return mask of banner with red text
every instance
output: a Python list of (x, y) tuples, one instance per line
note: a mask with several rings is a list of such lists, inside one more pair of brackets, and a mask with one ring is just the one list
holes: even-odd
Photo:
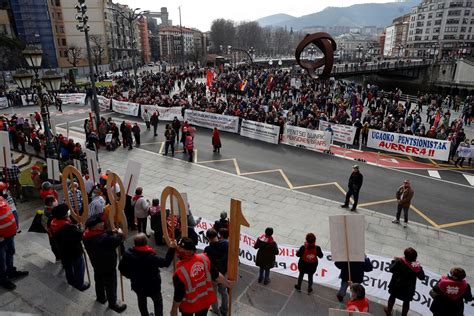
[(368, 138), (367, 147), (416, 157), (433, 159), (445, 161), (449, 161), (450, 141), (441, 140), (396, 133), (392, 133), (383, 131), (370, 129)]
[(105, 97), (100, 95), (97, 96), (98, 100), (99, 107), (101, 111), (110, 110), (111, 100), (111, 99)]
[(138, 116), (139, 110), (139, 104), (130, 102), (120, 101), (113, 99), (112, 102), (112, 110), (115, 112), (127, 115), (134, 116)]
[(320, 120), (319, 129), (321, 131), (325, 131), (328, 127), (330, 125), (333, 132), (332, 139), (334, 141), (343, 143), (348, 144), (353, 144), (355, 136), (356, 131), (356, 127), (350, 125), (346, 125), (331, 123), (326, 121)]
[[(387, 300), (389, 296), (388, 287), (392, 274), (388, 272), (392, 259), (373, 255), (368, 255), (371, 261), (374, 270), (365, 274), (363, 284), (366, 290), (366, 294), (383, 300)], [(423, 315), (430, 314), (429, 308), (432, 302), (429, 292), (440, 278), (440, 276), (424, 268), (424, 270), (426, 276), (424, 281), (417, 280), (416, 292), (413, 300), (411, 304), (411, 309)], [(298, 257), (295, 256), (299, 246), (279, 244), (277, 239), (279, 250), (279, 256), (277, 254), (275, 268), (271, 271), (297, 278), (299, 274), (298, 269)], [(331, 260), (331, 253), (327, 251), (323, 251), (324, 257), (319, 260), (318, 268), (314, 277), (314, 282), (339, 289), (340, 283), (339, 275), (340, 271)], [(255, 266), (257, 250), (253, 248), (257, 238), (245, 233), (241, 233), (240, 239), (239, 262), (251, 266)], [(194, 228), (199, 237), (198, 249), (203, 249), (208, 245), (208, 241), (205, 236), (207, 229), (211, 228), (213, 224), (209, 220), (203, 220)], [(465, 315), (474, 315), (474, 307), (469, 304), (465, 304)], [(404, 250), (400, 250), (401, 256)], [(302, 236), (302, 243), (304, 240), (304, 236)]]
[(285, 125), (285, 131), (283, 135), (281, 143), (297, 147), (299, 147), (315, 151), (322, 151), (329, 150), (330, 146), (331, 135), (330, 132), (318, 131), (289, 125)]

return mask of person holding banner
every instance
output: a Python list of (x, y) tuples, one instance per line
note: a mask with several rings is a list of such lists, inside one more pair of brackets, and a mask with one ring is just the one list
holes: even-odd
[(83, 242), (93, 267), (94, 271), (94, 279), (95, 283), (96, 299), (99, 303), (104, 304), (108, 301), (109, 308), (118, 313), (122, 312), (127, 308), (127, 304), (122, 304), (117, 301), (117, 249), (123, 241), (123, 233), (119, 227), (117, 230), (106, 232), (105, 225), (102, 215), (94, 215), (87, 220), (85, 224), (86, 229), (83, 235)]
[(353, 196), (353, 201), (354, 199), (353, 205), (351, 209), (351, 211), (356, 211), (357, 206), (359, 197), (359, 193), (363, 183), (363, 175), (360, 173), (358, 165), (354, 165), (352, 168), (353, 170), (349, 179), (348, 184), (348, 191), (346, 194), (345, 203), (340, 207), (344, 208), (348, 208), (349, 206), (349, 201), (351, 196)]
[(273, 233), (273, 228), (269, 227), (265, 228), (265, 233), (258, 238), (254, 246), (255, 249), (258, 249), (256, 257), (256, 265), (260, 268), (259, 272), (258, 283), (262, 283), (266, 285), (270, 283), (269, 274), (270, 276), (270, 271), (275, 265), (276, 259), (276, 255), (278, 255), (279, 251), (277, 244), (272, 237)]
[(342, 302), (346, 294), (347, 290), (349, 286), (349, 282), (354, 283), (363, 283), (364, 277), (364, 273), (372, 271), (373, 267), (370, 259), (366, 256), (364, 262), (335, 262), (335, 266), (341, 270), (339, 277), (341, 281), (340, 289), (338, 291), (336, 295), (339, 302)]
[(126, 251), (119, 264), (119, 269), (123, 276), (131, 280), (131, 287), (137, 296), (139, 310), (142, 316), (149, 316), (147, 304), (147, 298), (150, 297), (154, 303), (154, 316), (163, 316), (163, 303), (161, 291), (161, 280), (159, 268), (168, 267), (173, 261), (175, 253), (176, 243), (172, 241), (166, 254), (165, 258), (158, 257), (154, 249), (147, 244), (147, 238), (145, 234), (139, 233), (134, 238), (134, 247), (130, 248)]
[(308, 294), (312, 292), (313, 276), (316, 272), (318, 264), (318, 258), (323, 258), (323, 253), (320, 247), (316, 245), (316, 236), (312, 233), (308, 233), (306, 236), (306, 241), (303, 246), (302, 245), (295, 255), (300, 258), (298, 262), (298, 268), (299, 272), (298, 281), (295, 287), (296, 290), (301, 291), (301, 285), (305, 274), (308, 274)]
[(391, 280), (388, 286), (390, 296), (388, 300), (388, 305), (384, 309), (387, 316), (392, 315), (392, 311), (397, 298), (403, 302), (402, 309), (402, 316), (407, 316), (410, 306), (410, 301), (412, 301), (415, 294), (417, 279), (424, 280), (425, 276), (423, 269), (417, 260), (417, 251), (410, 247), (404, 250), (404, 257), (395, 257), (388, 270), (393, 274)]
[(446, 276), (442, 276), (436, 285), (431, 289), (430, 294), (433, 299), (430, 309), (434, 316), (442, 316), (446, 315), (459, 316), (464, 316), (464, 303), (467, 303), (473, 300), (471, 289), (470, 285), (465, 281), (466, 273), (461, 267), (453, 267)]

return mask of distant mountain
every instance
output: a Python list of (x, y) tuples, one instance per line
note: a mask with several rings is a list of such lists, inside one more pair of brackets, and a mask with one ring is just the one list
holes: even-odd
[[(317, 26), (348, 26), (352, 27), (373, 26), (382, 27), (390, 25), (393, 19), (410, 12), (412, 8), (420, 3), (420, 0), (408, 0), (403, 2), (375, 3), (358, 4), (347, 7), (328, 7), (319, 12), (299, 17), (290, 18), (285, 20), (266, 24), (272, 26), (281, 26), (292, 27), (296, 30)], [(280, 16), (284, 14), (279, 14), (262, 18), (256, 21), (272, 21), (266, 19), (276, 16)]]
[(296, 17), (286, 14), (276, 14), (268, 16), (258, 19), (257, 21), (262, 27), (269, 26), (277, 24), (284, 22), (288, 20), (295, 19)]

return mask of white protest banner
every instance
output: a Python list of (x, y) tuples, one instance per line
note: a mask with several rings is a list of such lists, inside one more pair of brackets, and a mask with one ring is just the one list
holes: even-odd
[(279, 133), (280, 127), (274, 125), (258, 122), (247, 120), (242, 120), (240, 135), (243, 136), (267, 142), (269, 143), (278, 144), (279, 140)]
[(59, 165), (59, 161), (56, 159), (47, 158), (47, 165), (48, 179), (53, 180), (60, 181), (60, 174)]
[(113, 99), (112, 102), (112, 110), (115, 112), (123, 114), (137, 117), (139, 112), (139, 104), (130, 102), (120, 101)]
[(94, 183), (98, 183), (100, 179), (98, 168), (98, 166), (96, 152), (88, 149), (85, 150), (86, 154), (87, 164), (89, 176), (93, 181)]
[(474, 149), (473, 147), (469, 147), (459, 146), (456, 152), (456, 153), (458, 157), (469, 158), (474, 158)]
[[(366, 290), (366, 294), (383, 300), (387, 300), (389, 296), (388, 289), (388, 285), (391, 279), (392, 275), (389, 271), (389, 267), (393, 258), (385, 258), (368, 254), (373, 267), (373, 271), (365, 273), (363, 284)], [(411, 305), (411, 309), (423, 315), (430, 315), (429, 308), (432, 302), (429, 292), (440, 278), (440, 276), (424, 268), (424, 270), (426, 276), (424, 281), (417, 280), (417, 285), (415, 294)], [(299, 246), (281, 244), (277, 241), (279, 248), (279, 254), (276, 259), (276, 267), (271, 271), (297, 278), (299, 274), (298, 269), (298, 262), (299, 258), (295, 256)], [(331, 252), (323, 251), (324, 257), (320, 259), (316, 273), (314, 276), (314, 282), (339, 289), (340, 283), (339, 275), (341, 271), (336, 267), (332, 261)], [(240, 242), (239, 259), (241, 263), (251, 266), (256, 266), (255, 263), (257, 250), (253, 247), (256, 241), (255, 237), (245, 233), (240, 233)], [(213, 222), (202, 218), (200, 223), (194, 228), (199, 238), (198, 248), (203, 249), (208, 245), (208, 241), (205, 237), (206, 230), (212, 227)], [(474, 315), (474, 307), (469, 304), (465, 304), (465, 315)], [(400, 250), (400, 256), (403, 256), (403, 250)]]
[(22, 105), (24, 106), (35, 105), (35, 100), (34, 102), (33, 97), (32, 99), (28, 99), (26, 95), (21, 95)]
[(342, 261), (346, 262), (350, 261), (355, 262), (363, 262), (365, 259), (365, 234), (364, 215), (335, 215), (329, 217), (330, 237), (330, 241), (332, 257), (333, 261)]
[(99, 95), (97, 96), (98, 100), (99, 107), (101, 111), (110, 110), (111, 99), (109, 99), (103, 96)]
[(341, 142), (347, 144), (353, 144), (355, 136), (356, 131), (356, 127), (348, 125), (344, 125), (331, 123), (326, 121), (320, 120), (319, 130), (324, 131), (325, 131), (330, 124), (333, 131), (333, 141)]
[(211, 129), (215, 127), (222, 131), (234, 133), (238, 133), (239, 125), (239, 118), (237, 117), (205, 112), (186, 110), (185, 115), (185, 120), (190, 124), (204, 127), (211, 128)]
[(450, 149), (450, 141), (441, 140), (396, 133), (392, 133), (383, 131), (370, 129), (368, 137), (367, 147), (373, 148), (379, 150), (387, 151), (412, 156), (423, 158), (438, 159), (436, 160), (448, 161)]
[(142, 107), (142, 114), (146, 108), (151, 115), (154, 111), (158, 111), (159, 115), (159, 119), (165, 121), (172, 121), (176, 116), (179, 120), (183, 120), (181, 109), (183, 108), (179, 107), (163, 107), (155, 105), (141, 105)]
[(58, 94), (58, 96), (64, 105), (73, 104), (78, 104), (85, 103), (86, 94), (84, 93), (68, 93), (66, 94)]
[(314, 130), (298, 127), (287, 125), (285, 125), (285, 131), (282, 137), (281, 143), (292, 146), (299, 147), (315, 151), (322, 151), (329, 150), (330, 148), (331, 133), (329, 132)]
[(6, 131), (0, 131), (0, 151), (1, 149), (0, 156), (1, 154), (0, 161), (0, 167), (5, 167), (10, 168), (12, 167), (12, 163), (10, 145), (9, 133)]
[(127, 169), (126, 169), (124, 186), (126, 194), (127, 195), (133, 195), (137, 187), (140, 173), (142, 165), (140, 162), (129, 160), (127, 165)]
[(8, 108), (9, 104), (8, 106), (8, 102), (7, 97), (0, 97), (0, 109)]

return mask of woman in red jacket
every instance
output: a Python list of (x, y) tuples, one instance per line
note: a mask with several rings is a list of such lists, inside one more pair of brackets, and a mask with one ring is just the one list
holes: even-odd
[(212, 138), (213, 152), (215, 152), (220, 153), (221, 143), (219, 132), (217, 128), (215, 128), (213, 129)]

